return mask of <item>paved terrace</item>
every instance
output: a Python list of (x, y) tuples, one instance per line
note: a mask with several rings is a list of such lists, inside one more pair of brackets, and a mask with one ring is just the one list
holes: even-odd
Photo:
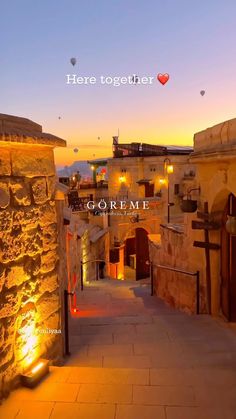
[(71, 333), (72, 355), (64, 367), (53, 367), (50, 374), (35, 390), (22, 389), (15, 390), (0, 409), (0, 417), (6, 419), (16, 418), (21, 419), (33, 418), (54, 419), (64, 418), (69, 419), (236, 419), (236, 334), (233, 326), (205, 315), (197, 316), (189, 316), (169, 308), (157, 298), (149, 296), (149, 285), (142, 282), (121, 282), (104, 280), (87, 286), (80, 298), (80, 316), (71, 321), (70, 329)]

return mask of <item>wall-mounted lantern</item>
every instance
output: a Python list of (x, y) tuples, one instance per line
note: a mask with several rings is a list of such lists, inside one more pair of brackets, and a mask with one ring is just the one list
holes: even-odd
[(125, 183), (126, 181), (126, 177), (124, 176), (120, 176), (119, 179), (119, 183)]
[(228, 219), (226, 223), (226, 231), (231, 235), (236, 236), (236, 216), (227, 215)]
[(174, 168), (172, 164), (167, 164), (166, 166), (166, 170), (168, 174), (172, 174), (174, 172)]

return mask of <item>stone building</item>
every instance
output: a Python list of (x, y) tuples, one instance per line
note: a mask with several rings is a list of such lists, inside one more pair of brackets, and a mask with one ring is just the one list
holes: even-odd
[[(189, 162), (189, 155), (192, 150), (191, 147), (157, 146), (141, 143), (119, 144), (117, 137), (114, 137), (113, 152), (113, 158), (108, 160), (108, 188), (110, 200), (127, 202), (128, 209), (111, 211), (109, 219), (110, 243), (112, 251), (111, 276), (117, 277), (121, 279), (139, 279), (149, 276), (149, 266), (148, 235), (156, 235), (160, 233), (160, 224), (169, 218), (173, 221), (178, 221), (184, 217), (181, 208), (182, 199), (195, 184), (195, 169), (193, 164)], [(131, 201), (140, 203), (139, 208), (130, 208)], [(148, 209), (144, 209), (142, 205), (143, 201), (147, 202)]]
[[(236, 321), (236, 250), (235, 231), (234, 227), (236, 212), (235, 198), (236, 194), (236, 118), (216, 125), (194, 135), (194, 151), (190, 157), (190, 163), (196, 167), (196, 184), (200, 191), (195, 191), (195, 198), (197, 205), (194, 212), (185, 214), (183, 225), (162, 225), (161, 230), (161, 239), (154, 238), (150, 243), (151, 259), (154, 265), (165, 265), (193, 272), (200, 271), (200, 289), (201, 311), (223, 316), (230, 321)], [(156, 293), (177, 307), (193, 312), (196, 306), (195, 288), (196, 284), (194, 278), (187, 277), (181, 274), (154, 267), (154, 281)]]
[(0, 394), (5, 395), (19, 380), (19, 375), (41, 356), (46, 356), (52, 363), (60, 362), (63, 354), (63, 324), (61, 312), (63, 283), (62, 279), (66, 274), (63, 265), (63, 259), (58, 257), (64, 254), (63, 242), (59, 242), (58, 237), (64, 233), (63, 215), (57, 209), (59, 204), (55, 198), (55, 188), (56, 184), (53, 148), (67, 146), (65, 141), (50, 134), (43, 133), (41, 126), (27, 119), (23, 118), (0, 114), (0, 348)]

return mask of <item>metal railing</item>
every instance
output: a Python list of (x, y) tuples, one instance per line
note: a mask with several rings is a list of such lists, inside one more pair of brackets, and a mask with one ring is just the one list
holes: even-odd
[(161, 265), (156, 265), (151, 262), (151, 288), (151, 296), (155, 295), (154, 294), (154, 281), (153, 268), (155, 267), (160, 269), (167, 270), (174, 272), (179, 273), (190, 276), (195, 277), (196, 277), (196, 314), (200, 314), (200, 273), (199, 271), (193, 272), (185, 271), (181, 269), (175, 268), (169, 266)]

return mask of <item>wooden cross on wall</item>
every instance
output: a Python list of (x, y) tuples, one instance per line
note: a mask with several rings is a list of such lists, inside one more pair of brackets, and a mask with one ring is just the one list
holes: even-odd
[(197, 217), (204, 221), (192, 220), (192, 229), (199, 230), (204, 230), (204, 241), (194, 241), (193, 246), (196, 247), (205, 249), (206, 269), (206, 274), (207, 296), (207, 304), (208, 314), (211, 314), (211, 275), (210, 254), (210, 250), (219, 250), (220, 248), (219, 244), (214, 243), (210, 243), (209, 238), (209, 231), (216, 230), (220, 229), (221, 226), (219, 222), (214, 221), (214, 217), (219, 214), (216, 213), (209, 214), (208, 206), (208, 202), (204, 202), (204, 212), (197, 212)]

